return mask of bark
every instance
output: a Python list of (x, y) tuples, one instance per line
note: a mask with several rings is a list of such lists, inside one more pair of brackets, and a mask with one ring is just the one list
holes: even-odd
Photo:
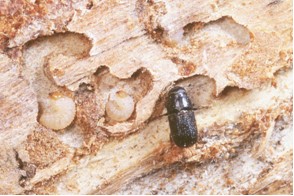
[[(277, 1), (199, 1), (191, 0), (183, 2), (179, 0), (149, 1), (26, 1), (18, 0), (13, 3), (0, 2), (0, 133), (0, 140), (4, 145), (0, 155), (1, 159), (0, 194), (79, 194), (102, 193), (145, 193), (139, 182), (159, 181), (160, 175), (154, 174), (138, 181), (138, 177), (179, 162), (195, 164), (188, 177), (198, 182), (193, 189), (185, 188), (166, 190), (160, 193), (185, 193), (177, 191), (186, 189), (195, 194), (293, 194), (292, 183), (293, 170), (292, 117), (292, 4), (291, 0)], [(175, 85), (184, 86), (194, 106), (199, 138), (197, 143), (189, 148), (179, 148), (170, 141), (170, 133), (166, 110), (164, 106), (168, 90)], [(75, 100), (76, 110), (75, 119), (70, 126), (58, 131), (51, 130), (38, 123), (42, 112), (41, 103), (53, 93), (63, 94)], [(135, 109), (130, 118), (121, 122), (113, 121), (105, 110), (110, 94), (120, 90), (127, 92), (135, 101)], [(131, 192), (136, 189), (127, 184), (135, 179), (140, 191)], [(154, 185), (157, 192), (164, 189)], [(177, 170), (180, 176), (184, 171)]]

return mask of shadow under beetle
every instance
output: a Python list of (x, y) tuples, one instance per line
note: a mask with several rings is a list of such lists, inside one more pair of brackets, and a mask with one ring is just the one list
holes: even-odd
[(168, 117), (171, 134), (171, 138), (174, 143), (179, 147), (184, 148), (189, 147), (196, 143), (197, 139), (197, 131), (196, 122), (193, 109), (192, 104), (184, 88), (176, 86), (169, 91), (166, 103), (166, 107), (168, 112)]

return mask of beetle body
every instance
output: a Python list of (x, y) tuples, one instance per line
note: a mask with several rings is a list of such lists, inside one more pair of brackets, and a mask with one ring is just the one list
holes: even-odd
[(180, 87), (175, 87), (169, 92), (167, 100), (166, 106), (168, 113), (168, 117), (171, 133), (171, 138), (176, 145), (182, 148), (189, 147), (196, 143), (197, 139), (197, 131), (196, 122), (193, 110), (192, 104), (184, 88)]

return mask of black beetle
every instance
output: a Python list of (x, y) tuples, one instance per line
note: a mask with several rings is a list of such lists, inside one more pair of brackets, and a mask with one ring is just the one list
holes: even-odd
[(176, 86), (169, 91), (166, 103), (166, 107), (168, 112), (168, 116), (171, 133), (171, 139), (177, 146), (182, 148), (189, 147), (196, 143), (197, 139), (197, 131), (196, 122), (193, 110), (192, 104), (184, 88)]

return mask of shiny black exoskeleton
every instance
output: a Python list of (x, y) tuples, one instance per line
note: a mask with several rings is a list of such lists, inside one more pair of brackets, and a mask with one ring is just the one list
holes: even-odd
[(184, 88), (180, 87), (173, 87), (168, 94), (166, 105), (171, 133), (171, 138), (176, 145), (183, 148), (191, 146), (196, 143), (197, 139), (197, 131), (196, 122), (193, 110), (192, 104)]

